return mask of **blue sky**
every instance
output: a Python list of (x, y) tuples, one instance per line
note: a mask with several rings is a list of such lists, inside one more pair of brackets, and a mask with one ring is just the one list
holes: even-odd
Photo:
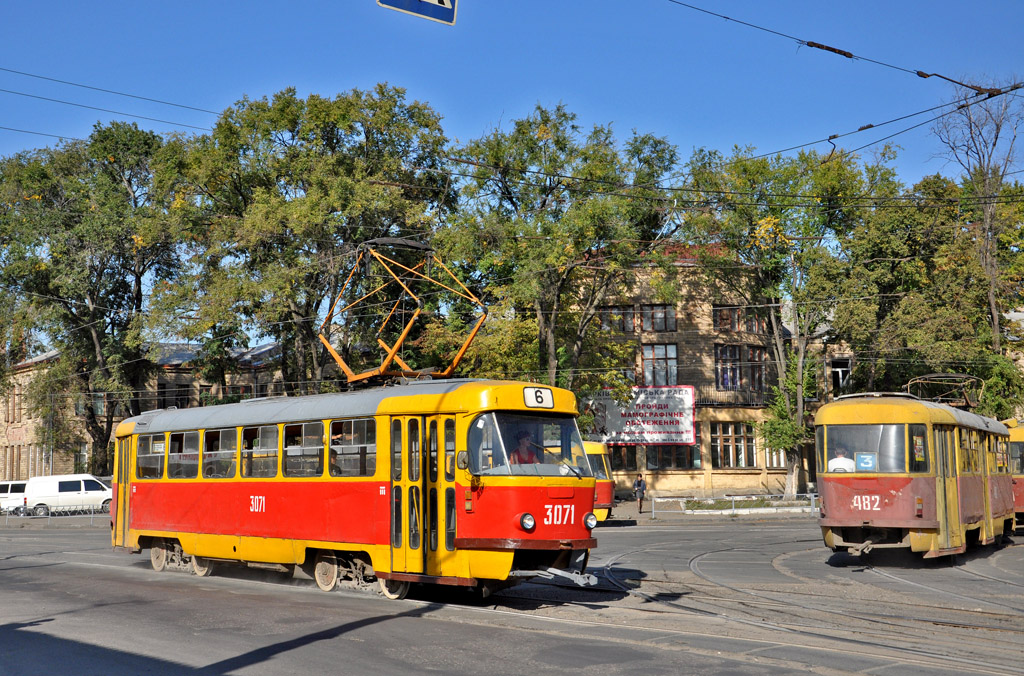
[[(384, 81), (407, 89), (409, 98), (429, 102), (443, 117), (448, 136), (467, 141), (529, 113), (535, 105), (564, 103), (586, 125), (612, 123), (621, 139), (633, 129), (662, 136), (678, 146), (684, 158), (700, 146), (729, 151), (734, 144), (755, 146), (760, 153), (780, 150), (931, 108), (949, 100), (952, 87), (938, 78), (922, 79), (904, 71), (801, 46), (794, 40), (705, 14), (668, 0), (459, 0), (457, 24), (451, 27), (378, 7), (374, 0), (266, 2), (262, 0), (176, 3), (44, 2), (7, 3), (0, 29), (0, 67), (220, 112), (244, 95), (257, 99), (293, 85), (302, 94), (332, 95)], [(1018, 0), (965, 2), (949, 0), (847, 3), (750, 0), (691, 0), (693, 5), (800, 39), (824, 44), (900, 68), (939, 73), (955, 79), (993, 80), (1003, 84), (1024, 77), (1020, 31), (1024, 26), (1024, 3)], [(135, 121), (160, 133), (212, 125), (216, 115), (111, 95), (0, 70), (0, 89), (156, 118), (167, 122)], [(97, 120), (133, 118), (0, 92), (0, 126), (83, 139)], [(925, 126), (892, 139), (904, 147), (894, 165), (906, 184), (935, 172), (957, 175), (956, 168), (936, 156), (942, 149)], [(0, 129), (0, 156), (59, 142), (54, 138)], [(923, 116), (845, 138), (847, 148), (858, 147), (927, 119)]]

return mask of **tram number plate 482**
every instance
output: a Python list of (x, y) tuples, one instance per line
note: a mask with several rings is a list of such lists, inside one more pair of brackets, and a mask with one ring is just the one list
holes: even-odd
[(880, 497), (877, 495), (855, 495), (853, 498), (853, 509), (864, 511), (880, 511)]
[(571, 504), (564, 505), (560, 504), (549, 505), (545, 505), (546, 514), (543, 521), (544, 525), (568, 525), (574, 523), (575, 511), (575, 505)]

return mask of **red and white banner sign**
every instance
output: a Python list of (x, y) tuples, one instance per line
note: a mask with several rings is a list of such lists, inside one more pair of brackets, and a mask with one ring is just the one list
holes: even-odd
[(694, 387), (685, 386), (641, 387), (633, 388), (633, 401), (623, 409), (606, 394), (596, 396), (590, 406), (595, 416), (595, 427), (605, 443), (616, 444), (695, 444), (694, 419)]

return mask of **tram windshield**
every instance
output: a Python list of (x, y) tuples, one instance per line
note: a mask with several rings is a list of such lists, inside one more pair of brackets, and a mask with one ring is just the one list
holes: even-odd
[[(905, 425), (893, 424), (881, 424), (877, 425), (826, 425), (826, 449), (827, 453), (826, 472), (896, 473), (906, 472), (906, 454)], [(923, 459), (924, 450), (923, 445), (920, 450)], [(923, 431), (920, 439), (923, 444)]]
[(471, 471), (478, 475), (514, 475), (591, 477), (593, 473), (574, 419), (570, 417), (549, 417), (525, 414), (503, 413), (488, 413), (477, 417), (470, 426), (468, 437), (469, 463)]

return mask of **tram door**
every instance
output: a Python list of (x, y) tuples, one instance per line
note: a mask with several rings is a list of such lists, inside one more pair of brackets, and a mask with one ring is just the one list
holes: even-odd
[(943, 549), (957, 548), (963, 545), (963, 534), (961, 529), (957, 479), (958, 474), (955, 448), (956, 436), (952, 427), (942, 426), (934, 426), (933, 431), (936, 462), (936, 510), (939, 523), (939, 547)]
[(390, 433), (391, 463), (391, 558), (392, 572), (425, 573), (425, 559), (423, 541), (424, 511), (423, 506), (424, 481), (422, 444), (423, 440), (423, 420), (419, 417), (392, 417)]
[(424, 550), (427, 574), (436, 576), (447, 575), (452, 571), (444, 571), (444, 565), (454, 548), (455, 520), (455, 418), (451, 416), (433, 416), (426, 419), (426, 434), (424, 446), (426, 450), (426, 477), (424, 497), (425, 518), (424, 539)]
[(113, 546), (126, 546), (128, 541), (130, 492), (130, 457), (131, 437), (117, 439), (116, 446), (116, 479), (117, 483), (116, 512), (114, 519), (113, 535), (114, 537)]

